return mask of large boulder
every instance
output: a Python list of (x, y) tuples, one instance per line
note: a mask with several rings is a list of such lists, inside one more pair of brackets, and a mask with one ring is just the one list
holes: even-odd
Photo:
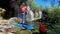
[(12, 19), (11, 17), (8, 21), (10, 24), (15, 23), (19, 23), (20, 22), (19, 19), (21, 18), (14, 17)]
[(6, 30), (4, 28), (0, 28), (0, 34), (6, 34)]

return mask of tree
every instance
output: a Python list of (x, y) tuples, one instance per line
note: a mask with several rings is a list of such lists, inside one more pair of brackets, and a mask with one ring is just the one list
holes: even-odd
[(54, 6), (55, 16), (54, 17), (58, 20), (60, 20), (60, 7), (58, 6)]
[(42, 5), (39, 7), (38, 6), (40, 12), (40, 9), (42, 11), (44, 9)]
[(35, 0), (28, 0), (27, 3), (33, 11), (34, 10), (37, 8), (37, 4), (33, 1)]
[(33, 3), (31, 7), (32, 10), (35, 10), (37, 8), (37, 4), (35, 3)]
[(47, 17), (47, 21), (49, 17), (49, 22), (52, 22), (50, 23), (55, 22), (53, 23), (58, 22), (59, 22), (60, 16), (60, 7), (56, 5), (55, 4), (52, 8), (48, 7), (45, 9), (48, 14), (47, 16), (48, 18)]

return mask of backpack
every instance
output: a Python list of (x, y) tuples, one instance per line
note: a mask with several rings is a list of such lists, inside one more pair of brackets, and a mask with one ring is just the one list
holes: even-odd
[(39, 25), (39, 30), (43, 31), (41, 32), (46, 32), (46, 30), (45, 26), (41, 23)]

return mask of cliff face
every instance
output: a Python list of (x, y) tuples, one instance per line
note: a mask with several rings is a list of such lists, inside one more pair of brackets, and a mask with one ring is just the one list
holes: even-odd
[(10, 0), (0, 0), (0, 7), (7, 9), (5, 10), (9, 9), (10, 6), (9, 5)]
[(20, 5), (24, 2), (26, 1), (24, 0), (0, 0), (0, 7), (5, 9), (6, 11), (4, 16), (3, 17), (5, 18), (16, 17), (18, 16), (19, 10), (19, 5)]
[(2, 17), (7, 18), (9, 18), (14, 16), (14, 7), (11, 6), (12, 4), (11, 0), (0, 0), (0, 7), (6, 9), (5, 15)]

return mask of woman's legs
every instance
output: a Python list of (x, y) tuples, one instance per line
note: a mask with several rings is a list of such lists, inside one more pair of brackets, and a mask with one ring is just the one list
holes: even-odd
[(22, 23), (25, 23), (25, 13), (23, 13), (22, 16)]
[(20, 18), (20, 23), (22, 23), (22, 16), (21, 12), (19, 16)]

